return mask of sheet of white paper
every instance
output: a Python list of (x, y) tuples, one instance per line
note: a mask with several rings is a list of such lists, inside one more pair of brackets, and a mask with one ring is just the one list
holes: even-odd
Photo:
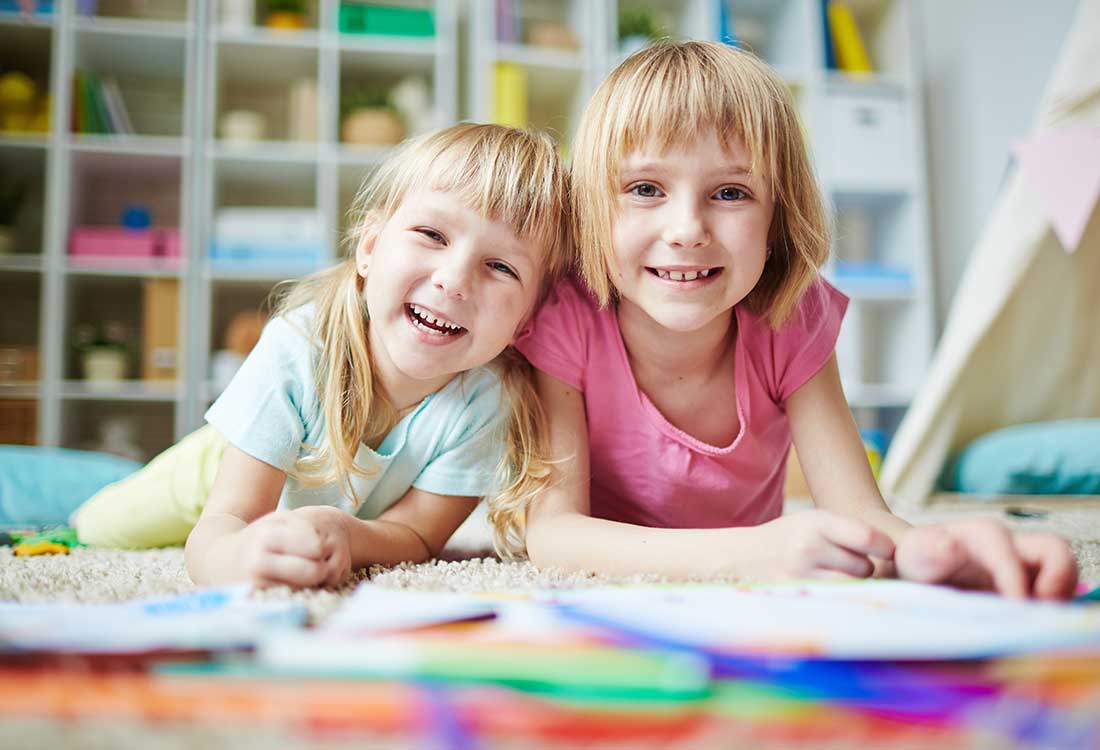
[(251, 647), (266, 629), (276, 627), (296, 627), (304, 624), (307, 612), (303, 606), (293, 602), (249, 599), (247, 586), (204, 589), (176, 596), (108, 604), (84, 604), (67, 602), (35, 603), (0, 602), (0, 651), (22, 651), (35, 650), (95, 653), (139, 653), (154, 650), (223, 650)]
[(486, 595), (475, 595), (450, 592), (394, 589), (363, 582), (343, 605), (324, 622), (320, 629), (330, 631), (369, 633), (420, 627), (493, 617), (498, 609), (498, 600)]
[(605, 587), (554, 592), (550, 600), (573, 609), (580, 618), (594, 619), (639, 634), (722, 651), (751, 651), (857, 659), (925, 659), (974, 658), (1047, 649), (1088, 647), (1100, 649), (1100, 607), (1010, 600), (999, 596), (898, 581), (853, 581), (849, 582), (812, 582), (735, 587), (718, 585)]

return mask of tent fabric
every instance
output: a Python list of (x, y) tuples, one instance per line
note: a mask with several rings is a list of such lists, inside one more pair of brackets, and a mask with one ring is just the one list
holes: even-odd
[[(1076, 253), (1066, 253), (1041, 210), (1035, 190), (1015, 168), (1009, 177), (963, 275), (939, 345), (921, 389), (900, 426), (884, 462), (880, 480), (884, 495), (896, 510), (926, 503), (948, 458), (981, 434), (1016, 424), (1070, 418), (1100, 417), (1100, 211), (1094, 208)], [(1083, 0), (1041, 104), (1037, 130), (1100, 125), (1100, 0)]]

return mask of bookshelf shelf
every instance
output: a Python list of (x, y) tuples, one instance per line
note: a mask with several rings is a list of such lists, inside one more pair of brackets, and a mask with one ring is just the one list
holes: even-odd
[(68, 145), (70, 150), (75, 153), (86, 154), (113, 155), (136, 157), (149, 157), (153, 159), (180, 158), (189, 150), (189, 144), (185, 138), (170, 136), (157, 136), (126, 134), (108, 134), (104, 135), (80, 133), (72, 135)]
[(125, 401), (148, 402), (172, 402), (176, 400), (181, 389), (180, 383), (173, 381), (152, 381), (130, 380), (94, 382), (83, 380), (67, 380), (62, 383), (61, 396), (64, 400), (79, 401)]
[(41, 391), (41, 384), (34, 382), (11, 382), (0, 384), (0, 400), (18, 400), (35, 399), (39, 398)]
[(0, 256), (0, 273), (33, 273), (40, 272), (43, 268), (43, 260), (41, 255), (27, 253), (15, 255)]
[(138, 278), (169, 278), (182, 276), (184, 270), (182, 260), (153, 258), (128, 258), (122, 259), (90, 256), (77, 258), (70, 257), (66, 267), (71, 278), (85, 277)]
[(184, 22), (96, 16), (98, 17), (79, 17), (75, 20), (74, 29), (80, 34), (103, 34), (129, 37), (137, 35), (154, 39), (175, 39), (182, 40), (191, 34), (193, 30), (191, 26)]

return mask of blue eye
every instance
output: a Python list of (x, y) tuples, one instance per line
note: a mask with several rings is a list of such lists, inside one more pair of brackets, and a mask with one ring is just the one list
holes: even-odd
[(659, 197), (662, 193), (653, 183), (642, 182), (634, 185), (629, 188), (629, 192), (639, 197), (646, 198)]
[(743, 190), (734, 186), (725, 186), (715, 193), (715, 197), (722, 201), (736, 201), (746, 199), (749, 195)]
[(488, 264), (490, 268), (508, 275), (518, 280), (519, 276), (511, 267), (504, 263), (499, 261), (493, 261)]

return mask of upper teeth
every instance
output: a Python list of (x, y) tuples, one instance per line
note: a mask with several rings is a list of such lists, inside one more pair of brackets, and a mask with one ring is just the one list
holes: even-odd
[(460, 330), (462, 327), (444, 319), (436, 317), (413, 303), (410, 307), (415, 316), (430, 324), (439, 325), (454, 330)]
[(662, 269), (655, 269), (657, 274), (660, 278), (678, 281), (689, 281), (694, 280), (698, 277), (706, 277), (710, 274), (710, 269), (702, 270), (697, 272), (693, 271), (684, 272), (670, 271)]

